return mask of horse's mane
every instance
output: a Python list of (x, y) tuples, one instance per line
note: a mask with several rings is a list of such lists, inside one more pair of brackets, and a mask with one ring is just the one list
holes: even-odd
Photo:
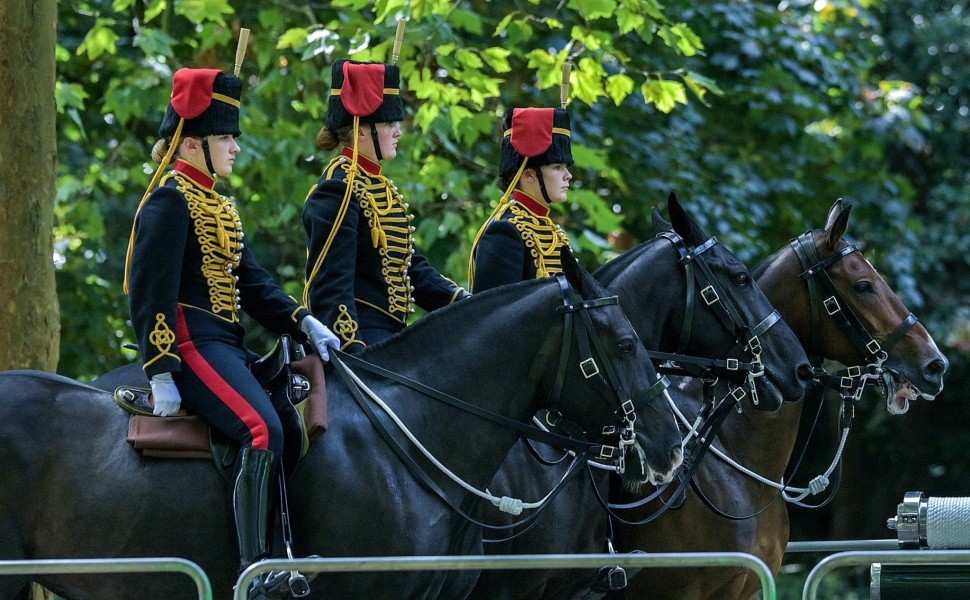
[(493, 288), (474, 294), (470, 297), (450, 304), (433, 311), (401, 331), (379, 342), (369, 345), (364, 352), (369, 353), (390, 347), (406, 344), (411, 338), (426, 335), (426, 328), (439, 327), (450, 335), (455, 329), (454, 325), (470, 323), (469, 314), (477, 315), (482, 324), (486, 323), (490, 314), (500, 307), (511, 303), (532, 293), (533, 289), (549, 284), (551, 278), (543, 278), (522, 281)]
[(656, 242), (657, 238), (654, 237), (639, 244), (605, 263), (596, 269), (593, 274), (597, 281), (602, 283), (614, 280), (618, 275), (624, 271), (648, 249), (652, 245)]

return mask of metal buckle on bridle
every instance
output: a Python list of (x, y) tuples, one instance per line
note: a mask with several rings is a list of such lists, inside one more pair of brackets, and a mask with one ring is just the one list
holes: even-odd
[(726, 364), (725, 369), (732, 371), (736, 371), (740, 369), (740, 363), (739, 359), (733, 358), (726, 359)]
[(716, 291), (712, 285), (708, 285), (708, 286), (702, 289), (700, 293), (705, 302), (708, 307), (719, 301), (719, 297)]
[(580, 362), (579, 366), (585, 378), (589, 379), (599, 374), (600, 372), (597, 364), (594, 358), (590, 357)]
[(865, 345), (867, 349), (873, 356), (878, 356), (879, 352), (881, 348), (880, 344), (874, 339)]
[(824, 300), (823, 303), (828, 315), (831, 316), (837, 313), (841, 310), (838, 300), (835, 296), (831, 296)]

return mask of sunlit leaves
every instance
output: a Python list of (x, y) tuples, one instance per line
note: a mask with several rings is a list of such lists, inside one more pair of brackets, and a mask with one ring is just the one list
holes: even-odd
[(200, 24), (207, 22), (212, 22), (222, 25), (226, 25), (225, 16), (234, 14), (234, 10), (227, 0), (175, 0), (179, 13), (193, 23)]
[(106, 53), (113, 54), (117, 51), (117, 42), (119, 37), (113, 28), (114, 22), (107, 20), (99, 19), (87, 34), (77, 50), (78, 55), (86, 54), (92, 60), (96, 60)]
[(660, 112), (668, 113), (673, 110), (677, 104), (687, 104), (686, 88), (683, 83), (676, 81), (657, 79), (649, 79), (642, 84), (640, 90), (646, 102), (654, 104)]

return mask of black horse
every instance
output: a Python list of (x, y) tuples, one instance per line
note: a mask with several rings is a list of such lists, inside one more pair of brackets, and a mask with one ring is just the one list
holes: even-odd
[[(599, 268), (593, 275), (618, 297), (647, 350), (721, 359), (731, 357), (743, 362), (752, 360), (749, 340), (754, 336), (759, 340), (763, 376), (751, 378), (744, 370), (717, 369), (717, 374), (749, 390), (752, 380), (757, 387), (758, 410), (772, 411), (801, 397), (809, 367), (807, 358), (793, 331), (780, 319), (766, 296), (753, 281), (747, 268), (725, 246), (715, 243), (671, 195), (667, 205), (674, 236), (656, 237), (634, 248)], [(588, 553), (608, 551), (605, 542), (610, 534), (609, 522), (592, 485), (598, 486), (603, 497), (607, 492), (606, 475), (592, 473), (593, 485), (588, 480), (578, 479), (556, 497), (537, 524), (517, 537), (484, 544), (488, 553), (504, 554)], [(510, 572), (493, 570), (482, 572), (471, 599), (566, 599), (590, 584), (596, 574), (577, 570), (535, 570)], [(514, 447), (489, 487), (494, 492), (512, 490), (529, 497), (539, 496), (558, 482), (565, 472), (565, 463), (551, 467), (540, 465), (522, 445)], [(702, 276), (709, 270), (720, 300), (707, 304), (701, 289), (713, 284)], [(492, 510), (487, 515), (490, 522), (509, 522), (508, 518)], [(543, 454), (547, 459), (556, 454), (548, 449)], [(634, 488), (630, 495), (642, 493)]]
[[(210, 577), (218, 598), (228, 597), (237, 576), (238, 557), (227, 487), (210, 461), (145, 459), (125, 442), (128, 418), (114, 403), (111, 394), (59, 376), (33, 371), (11, 371), (0, 374), (0, 517), (0, 559), (177, 556), (197, 562)], [(530, 281), (481, 294), (441, 310), (360, 356), (410, 381), (422, 382), (443, 393), (522, 423), (553, 400), (558, 411), (592, 431), (635, 420), (640, 450), (654, 469), (665, 472), (680, 444), (679, 432), (662, 394), (651, 396), (657, 377), (621, 308), (591, 276), (566, 259), (567, 276)], [(394, 453), (334, 369), (328, 365), (329, 431), (314, 442), (288, 485), (297, 555), (348, 556), (481, 554), (482, 531), (420, 482)], [(520, 435), (518, 431), (415, 391), (408, 385), (356, 368), (361, 381), (391, 408), (430, 452), (472, 487), (483, 489)], [(312, 598), (464, 598), (475, 584), (476, 572), (328, 574), (315, 579)], [(70, 600), (195, 597), (194, 587), (181, 576), (155, 574), (142, 576), (43, 575), (31, 579)], [(480, 501), (457, 484), (433, 473), (444, 494), (465, 511), (473, 511)], [(0, 597), (11, 598), (24, 587), (26, 578), (0, 577)], [(591, 359), (607, 378), (592, 376)], [(388, 423), (383, 409), (375, 408), (377, 420)], [(568, 336), (567, 323), (576, 324), (576, 333)], [(592, 343), (598, 354), (584, 357)], [(407, 453), (415, 454), (412, 446), (402, 440)]]

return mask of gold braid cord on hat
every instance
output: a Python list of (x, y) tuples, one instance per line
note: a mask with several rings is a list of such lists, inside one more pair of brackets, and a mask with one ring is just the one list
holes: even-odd
[(236, 288), (236, 278), (232, 273), (241, 263), (244, 233), (238, 210), (232, 200), (212, 190), (199, 186), (189, 178), (174, 171), (162, 181), (162, 186), (171, 176), (177, 180), (177, 188), (184, 196), (202, 254), (201, 272), (207, 283), (211, 312), (231, 322), (238, 322), (239, 294)]
[(508, 219), (519, 232), (526, 246), (532, 255), (537, 272), (536, 278), (548, 277), (563, 272), (560, 254), (560, 248), (571, 246), (567, 234), (547, 216), (540, 216), (533, 213), (523, 206), (513, 202), (506, 208), (514, 215)]

